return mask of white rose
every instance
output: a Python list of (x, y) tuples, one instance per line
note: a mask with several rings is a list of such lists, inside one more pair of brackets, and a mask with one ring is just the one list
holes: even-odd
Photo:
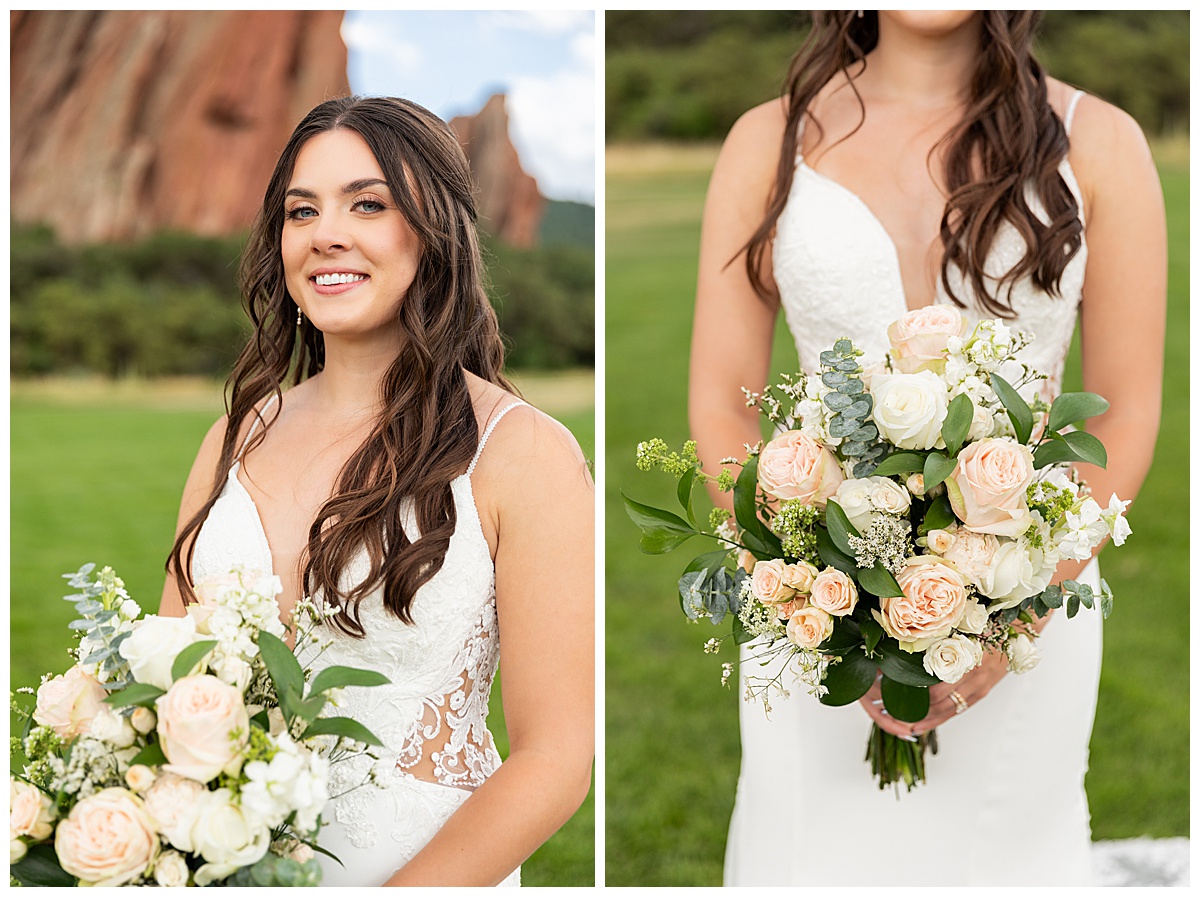
[(1040, 655), (1033, 640), (1025, 634), (1020, 634), (1009, 642), (1006, 651), (1008, 658), (1008, 671), (1018, 674), (1025, 673), (1035, 668), (1040, 660)]
[(923, 473), (912, 473), (906, 480), (906, 487), (911, 494), (922, 498), (925, 494)]
[[(1026, 598), (1041, 592), (1045, 586), (1039, 587), (1042, 571), (1040, 567), (1041, 552), (1034, 550), (1021, 539), (1000, 544), (987, 570), (981, 578), (980, 593), (994, 600), (989, 608), (993, 612), (1017, 605)], [(1034, 552), (1038, 557), (1039, 563), (1036, 568), (1033, 561)]]
[(138, 793), (145, 792), (153, 785), (157, 778), (152, 770), (147, 766), (140, 764), (136, 764), (129, 767), (125, 774), (125, 780), (130, 789)]
[(950, 563), (978, 589), (982, 589), (984, 580), (993, 569), (1000, 542), (996, 536), (984, 533), (979, 533), (964, 529), (958, 529), (950, 546), (941, 553), (944, 559)]
[(988, 438), (994, 435), (995, 419), (993, 413), (978, 402), (973, 405), (974, 410), (972, 420), (967, 437), (968, 443)]
[(833, 498), (846, 514), (850, 522), (861, 535), (869, 526), (873, 508), (871, 500), (872, 484), (871, 479), (847, 479), (840, 484)]
[(955, 628), (960, 631), (977, 635), (982, 634), (987, 625), (989, 614), (988, 608), (973, 598), (969, 598), (963, 616)]
[(172, 685), (171, 668), (179, 652), (198, 640), (194, 622), (191, 617), (170, 617), (148, 616), (136, 624), (132, 632), (120, 645), (119, 652), (129, 663), (135, 681), (167, 690)]
[(24, 842), (15, 838), (10, 838), (10, 865), (18, 862), (26, 855), (27, 848)]
[(911, 374), (896, 374), (886, 377), (879, 377), (872, 387), (874, 402), (872, 417), (885, 439), (902, 449), (928, 450), (942, 444), (941, 430), (948, 408), (947, 385), (935, 374), (927, 370)]
[(128, 748), (133, 744), (136, 738), (136, 733), (129, 719), (121, 716), (110, 707), (104, 704), (93, 719), (89, 731), (90, 736), (119, 748)]
[(876, 510), (895, 515), (905, 514), (911, 506), (911, 497), (905, 487), (886, 477), (872, 476), (867, 479), (871, 483), (870, 500)]
[(964, 635), (956, 633), (931, 645), (924, 654), (923, 665), (926, 671), (947, 683), (956, 683), (969, 671), (979, 665), (982, 661), (983, 650), (980, 644)]
[(56, 814), (54, 800), (33, 785), (10, 777), (10, 839), (14, 840), (20, 837), (28, 837), (35, 841), (44, 840), (52, 835)]
[(215, 661), (211, 668), (213, 674), (223, 682), (234, 687), (240, 691), (244, 691), (251, 679), (253, 672), (251, 666), (239, 657), (224, 656)]
[(154, 874), (155, 883), (163, 887), (182, 887), (187, 885), (189, 871), (185, 859), (176, 851), (166, 851), (159, 858), (155, 865)]
[(214, 791), (206, 791), (201, 794), (195, 820), (191, 829), (192, 849), (206, 861), (195, 873), (196, 886), (204, 886), (227, 877), (239, 868), (254, 863), (265, 854), (270, 845), (270, 830), (267, 826), (253, 823), (233, 800), (233, 792), (224, 788)]
[(946, 553), (955, 544), (955, 535), (944, 530), (934, 529), (927, 532), (927, 546), (929, 551), (934, 554), (944, 557)]
[(130, 718), (130, 723), (137, 732), (144, 735), (154, 730), (157, 724), (157, 718), (154, 712), (145, 707), (140, 706), (135, 708)]

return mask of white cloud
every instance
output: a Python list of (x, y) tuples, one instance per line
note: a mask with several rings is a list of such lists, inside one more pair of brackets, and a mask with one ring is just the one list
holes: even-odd
[(544, 78), (520, 77), (513, 80), (508, 99), (511, 136), (525, 168), (537, 178), (543, 195), (555, 198), (594, 202), (595, 142), (594, 80), (590, 73), (561, 72)]
[(561, 34), (582, 29), (592, 31), (594, 27), (594, 13), (589, 10), (563, 10), (546, 9), (542, 10), (502, 11), (491, 13), (491, 22), (495, 27), (529, 31), (545, 34)]

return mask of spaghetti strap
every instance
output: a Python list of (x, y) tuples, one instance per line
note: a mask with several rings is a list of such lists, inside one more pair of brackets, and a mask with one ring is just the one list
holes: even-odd
[(516, 407), (528, 404), (521, 400), (514, 400), (491, 419), (480, 439), (475, 453), (468, 467), (466, 472), (468, 476), (473, 472), (485, 446), (488, 439), (498, 423), (509, 411)]
[(235, 461), (235, 463), (241, 463), (243, 455), (250, 440), (263, 420), (263, 414), (273, 405), (277, 398), (277, 394), (272, 394), (268, 400), (256, 414), (251, 427), (238, 450)]
[(1073, 118), (1078, 102), (1086, 93), (1082, 90), (1076, 90), (1069, 102), (1064, 122), (1064, 130), (1069, 137)]

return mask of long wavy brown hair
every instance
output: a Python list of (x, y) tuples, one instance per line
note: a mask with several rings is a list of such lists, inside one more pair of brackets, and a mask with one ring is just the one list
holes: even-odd
[[(397, 311), (404, 337), (380, 387), (383, 410), (366, 440), (340, 470), (333, 495), (320, 510), (310, 528), (302, 578), (305, 590), (343, 608), (332, 620), (344, 631), (360, 637), (365, 634), (358, 613), (359, 602), (382, 582), (384, 606), (403, 621), (410, 622), (415, 591), (441, 568), (457, 519), (450, 482), (465, 471), (477, 447), (480, 434), (463, 370), (511, 390), (502, 373), (503, 347), (495, 314), (485, 292), (473, 185), (467, 160), (450, 127), (423, 107), (399, 98), (347, 97), (321, 103), (300, 122), (280, 156), (241, 259), (238, 282), (254, 330), (225, 387), (228, 422), (208, 500), (180, 531), (167, 562), (186, 603), (196, 598), (190, 572), (196, 536), (218, 497), (239, 451), (238, 438), (242, 425), (252, 414), (261, 422), (245, 451), (259, 444), (272, 423), (261, 415), (264, 399), (321, 371), (324, 360), (324, 336), (306, 319), (297, 326), (298, 307), (286, 288), (281, 248), (285, 196), (298, 154), (312, 136), (336, 129), (350, 129), (366, 142), (383, 171), (391, 193), (421, 244), (418, 270)], [(354, 556), (364, 548), (371, 564), (367, 578), (347, 590), (341, 576)], [(411, 508), (421, 537), (411, 542), (402, 524)]]
[[(1028, 276), (1039, 289), (1057, 296), (1062, 273), (1081, 246), (1082, 229), (1077, 202), (1057, 168), (1070, 148), (1064, 125), (1048, 104), (1045, 71), (1032, 54), (1032, 45), (1042, 14), (1038, 11), (987, 11), (982, 11), (982, 39), (978, 60), (967, 87), (967, 109), (963, 119), (940, 141), (947, 146), (944, 173), (948, 197), (939, 228), (944, 251), (939, 278), (949, 297), (962, 308), (967, 304), (954, 293), (949, 275), (951, 265), (959, 271), (988, 314), (1010, 318), (1014, 313), (1006, 297), (1014, 284)], [(867, 55), (879, 42), (878, 12), (813, 11), (811, 32), (791, 63), (782, 95), (787, 99), (787, 120), (777, 174), (764, 220), (745, 246), (747, 272), (755, 289), (764, 299), (774, 294), (764, 267), (764, 255), (792, 187), (800, 122), (806, 113), (821, 135), (821, 125), (808, 111), (819, 90), (840, 73), (847, 78), (865, 116), (865, 108), (852, 80), (870, 63)], [(1007, 220), (1025, 241), (1024, 256), (989, 289), (983, 265), (1000, 226)], [(1027, 202), (1027, 186), (1037, 195), (1049, 219), (1043, 223)]]

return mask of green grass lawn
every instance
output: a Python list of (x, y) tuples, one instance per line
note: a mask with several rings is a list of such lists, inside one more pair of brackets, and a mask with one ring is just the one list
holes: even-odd
[[(163, 564), (172, 545), (179, 500), (189, 468), (205, 432), (222, 412), (219, 387), (177, 395), (157, 388), (107, 387), (86, 383), (75, 389), (31, 390), (14, 383), (10, 409), (11, 542), (10, 657), (11, 686), (36, 685), (42, 672), (62, 672), (70, 665), (68, 624), (75, 615), (71, 604), (59, 599), (72, 591), (59, 576), (89, 562), (113, 566), (146, 612), (156, 612), (164, 578)], [(591, 885), (594, 880), (594, 793), (572, 819), (523, 866), (523, 880), (526, 885)], [(572, 430), (588, 458), (596, 455), (591, 385), (588, 379), (561, 409), (543, 406)], [(493, 690), (490, 723), (503, 756), (509, 749), (498, 687)], [(519, 379), (524, 394), (537, 405), (544, 375)]]
[[(674, 446), (686, 439), (686, 380), (701, 214), (708, 173), (689, 163), (673, 171), (656, 157), (653, 172), (639, 172), (630, 152), (622, 150), (620, 170), (610, 169), (606, 184), (606, 795), (606, 884), (611, 885), (720, 885), (725, 834), (733, 803), (739, 757), (736, 690), (719, 687), (719, 659), (702, 654), (701, 646), (713, 633), (707, 624), (688, 625), (678, 608), (675, 581), (693, 546), (665, 558), (639, 554), (636, 529), (622, 510), (620, 491), (665, 509), (676, 504), (668, 477), (640, 474), (632, 464), (636, 442), (658, 435)], [(1188, 174), (1182, 166), (1162, 170), (1170, 228), (1170, 286), (1163, 421), (1153, 468), (1129, 517), (1135, 534), (1122, 550), (1106, 552), (1101, 564), (1118, 600), (1105, 632), (1104, 666), (1087, 781), (1094, 839), (1189, 834), (1188, 708)], [(795, 352), (782, 325), (777, 334), (772, 370), (795, 368)], [(1067, 389), (1079, 387), (1077, 351), (1068, 372)]]

